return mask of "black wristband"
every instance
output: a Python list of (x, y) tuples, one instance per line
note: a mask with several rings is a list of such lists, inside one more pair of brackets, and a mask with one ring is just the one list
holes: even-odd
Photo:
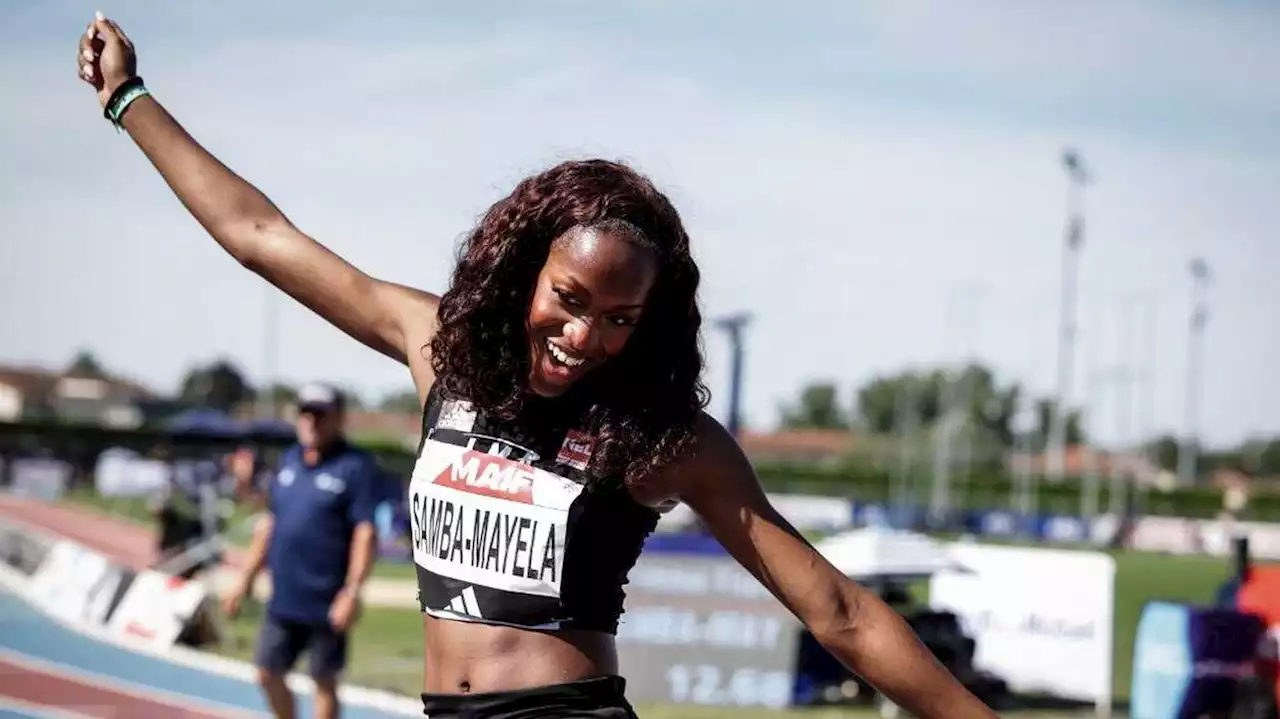
[(114, 124), (119, 127), (122, 114), (127, 107), (125, 100), (135, 88), (145, 89), (143, 80), (139, 75), (130, 78), (120, 85), (113, 91), (105, 105), (103, 111), (104, 117)]

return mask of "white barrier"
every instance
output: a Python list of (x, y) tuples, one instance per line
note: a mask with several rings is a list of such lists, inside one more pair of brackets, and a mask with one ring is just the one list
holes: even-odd
[(1280, 560), (1280, 524), (1226, 520), (1203, 520), (1172, 517), (1151, 516), (1135, 519), (1126, 547), (1134, 550), (1182, 555), (1195, 555), (1204, 554), (1221, 557), (1230, 556), (1233, 550), (1232, 540), (1238, 537), (1248, 537), (1251, 557), (1269, 561)]
[[(155, 642), (139, 641), (139, 637), (111, 631), (100, 621), (86, 621), (95, 614), (84, 611), (86, 607), (97, 607), (105, 601), (109, 610), (110, 594), (104, 591), (86, 592), (74, 569), (87, 569), (89, 575), (110, 576), (113, 569), (121, 578), (128, 571), (110, 564), (107, 572), (97, 571), (98, 560), (107, 561), (91, 550), (68, 541), (54, 538), (34, 529), (24, 527), (18, 530), (31, 536), (32, 541), (48, 542), (51, 550), (31, 576), (0, 561), (0, 587), (13, 593), (49, 615), (62, 626), (84, 636), (180, 666), (244, 682), (255, 682), (257, 674), (252, 665), (179, 645), (160, 648)], [(343, 684), (338, 691), (341, 701), (350, 706), (368, 708), (400, 716), (421, 716), (422, 706), (420, 699), (407, 697), (381, 690)], [(291, 673), (286, 680), (291, 690), (305, 694), (314, 694), (314, 682), (306, 674)], [(70, 596), (60, 597), (58, 587), (70, 589)], [(57, 545), (63, 545), (56, 558), (52, 555)], [(50, 596), (62, 598), (51, 604)]]
[(953, 612), (959, 616), (966, 632), (976, 641), (975, 665), (1004, 679), (1013, 690), (1095, 702), (1101, 714), (1109, 714), (1112, 698), (1115, 561), (1105, 553), (1041, 549), (1028, 549), (958, 543), (950, 546), (950, 558), (968, 572), (943, 572), (931, 578), (930, 603), (935, 609)]
[(142, 641), (157, 649), (167, 649), (173, 646), (184, 628), (194, 620), (197, 612), (208, 597), (208, 592), (202, 584), (196, 581), (185, 581), (179, 578), (153, 571), (143, 571), (136, 576), (110, 618), (107, 630), (118, 636)]
[(196, 618), (196, 613), (209, 596), (207, 589), (198, 581), (188, 581), (156, 571), (144, 571), (133, 576), (122, 597), (116, 600), (128, 571), (111, 563), (107, 558), (72, 541), (63, 539), (55, 542), (31, 579), (28, 595), (50, 614), (65, 621), (88, 622), (96, 626), (104, 626), (107, 632), (120, 638), (143, 642), (158, 650), (173, 648), (179, 634)]
[(1199, 521), (1174, 517), (1151, 516), (1138, 518), (1134, 522), (1126, 542), (1128, 548), (1140, 551), (1167, 553), (1178, 555), (1189, 555), (1201, 553)]
[(169, 466), (163, 461), (142, 457), (128, 450), (112, 449), (101, 454), (95, 467), (94, 476), (95, 488), (102, 496), (143, 496), (162, 491), (168, 486)]
[(816, 542), (815, 547), (836, 569), (847, 576), (862, 579), (893, 577), (924, 577), (953, 566), (945, 545), (924, 535), (913, 532), (868, 528), (840, 533)]
[[(846, 498), (795, 494), (770, 493), (767, 497), (775, 509), (794, 526), (801, 531), (839, 531), (853, 526), (853, 512), (850, 500)], [(696, 516), (686, 504), (680, 504), (663, 515), (658, 525), (658, 531), (667, 532), (685, 531), (696, 524)]]
[(87, 621), (99, 626), (106, 622), (114, 598), (124, 576), (123, 571), (99, 554), (68, 540), (57, 540), (31, 579), (30, 595), (46, 612), (66, 621)]
[(1232, 551), (1232, 538), (1239, 536), (1248, 536), (1250, 555), (1255, 558), (1270, 561), (1280, 560), (1280, 524), (1272, 523), (1240, 522), (1229, 523), (1213, 522), (1211, 527), (1206, 527), (1202, 534), (1202, 544), (1208, 549), (1218, 556), (1229, 556)]
[(20, 458), (12, 461), (7, 469), (10, 474), (11, 490), (15, 495), (49, 501), (57, 500), (64, 494), (69, 484), (73, 469), (69, 463), (61, 460), (46, 458)]

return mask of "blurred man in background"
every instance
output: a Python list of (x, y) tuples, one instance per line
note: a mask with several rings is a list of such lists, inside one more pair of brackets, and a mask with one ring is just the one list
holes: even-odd
[(232, 488), (232, 479), (229, 462), (225, 458), (175, 459), (167, 449), (161, 448), (152, 453), (152, 457), (167, 462), (167, 482), (152, 500), (152, 507), (158, 526), (158, 554), (156, 565), (184, 579), (190, 579), (203, 570), (216, 566), (220, 558), (217, 548), (217, 539), (226, 519), (223, 499), (228, 497)]
[(294, 717), (294, 701), (284, 679), (304, 650), (308, 653), (310, 673), (316, 684), (316, 715), (326, 719), (338, 716), (337, 683), (346, 663), (348, 633), (356, 619), (360, 592), (376, 559), (375, 509), (380, 472), (372, 456), (350, 445), (344, 437), (344, 397), (335, 387), (311, 383), (298, 392), (297, 444), (286, 451), (266, 491), (266, 507), (256, 526), (244, 574), (224, 605), (231, 616), (251, 592), (255, 577), (265, 564), (273, 586), (260, 631), (255, 656), (261, 686), (275, 715), (283, 719)]

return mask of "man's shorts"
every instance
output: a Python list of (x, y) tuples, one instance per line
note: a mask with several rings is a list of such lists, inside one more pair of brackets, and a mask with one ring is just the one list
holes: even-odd
[(317, 680), (335, 679), (345, 668), (347, 653), (347, 634), (337, 632), (326, 622), (319, 624), (305, 623), (276, 618), (267, 613), (260, 627), (255, 654), (255, 664), (261, 669), (278, 674), (284, 674), (292, 670), (299, 657), (305, 650), (308, 654), (310, 675)]

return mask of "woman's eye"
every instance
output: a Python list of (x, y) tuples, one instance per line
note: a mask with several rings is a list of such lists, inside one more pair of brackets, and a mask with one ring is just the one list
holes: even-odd
[(635, 318), (623, 316), (615, 317), (611, 320), (616, 326), (633, 326), (637, 323)]
[(555, 289), (554, 291), (561, 301), (570, 306), (576, 307), (580, 304), (575, 297), (568, 291), (559, 289)]

